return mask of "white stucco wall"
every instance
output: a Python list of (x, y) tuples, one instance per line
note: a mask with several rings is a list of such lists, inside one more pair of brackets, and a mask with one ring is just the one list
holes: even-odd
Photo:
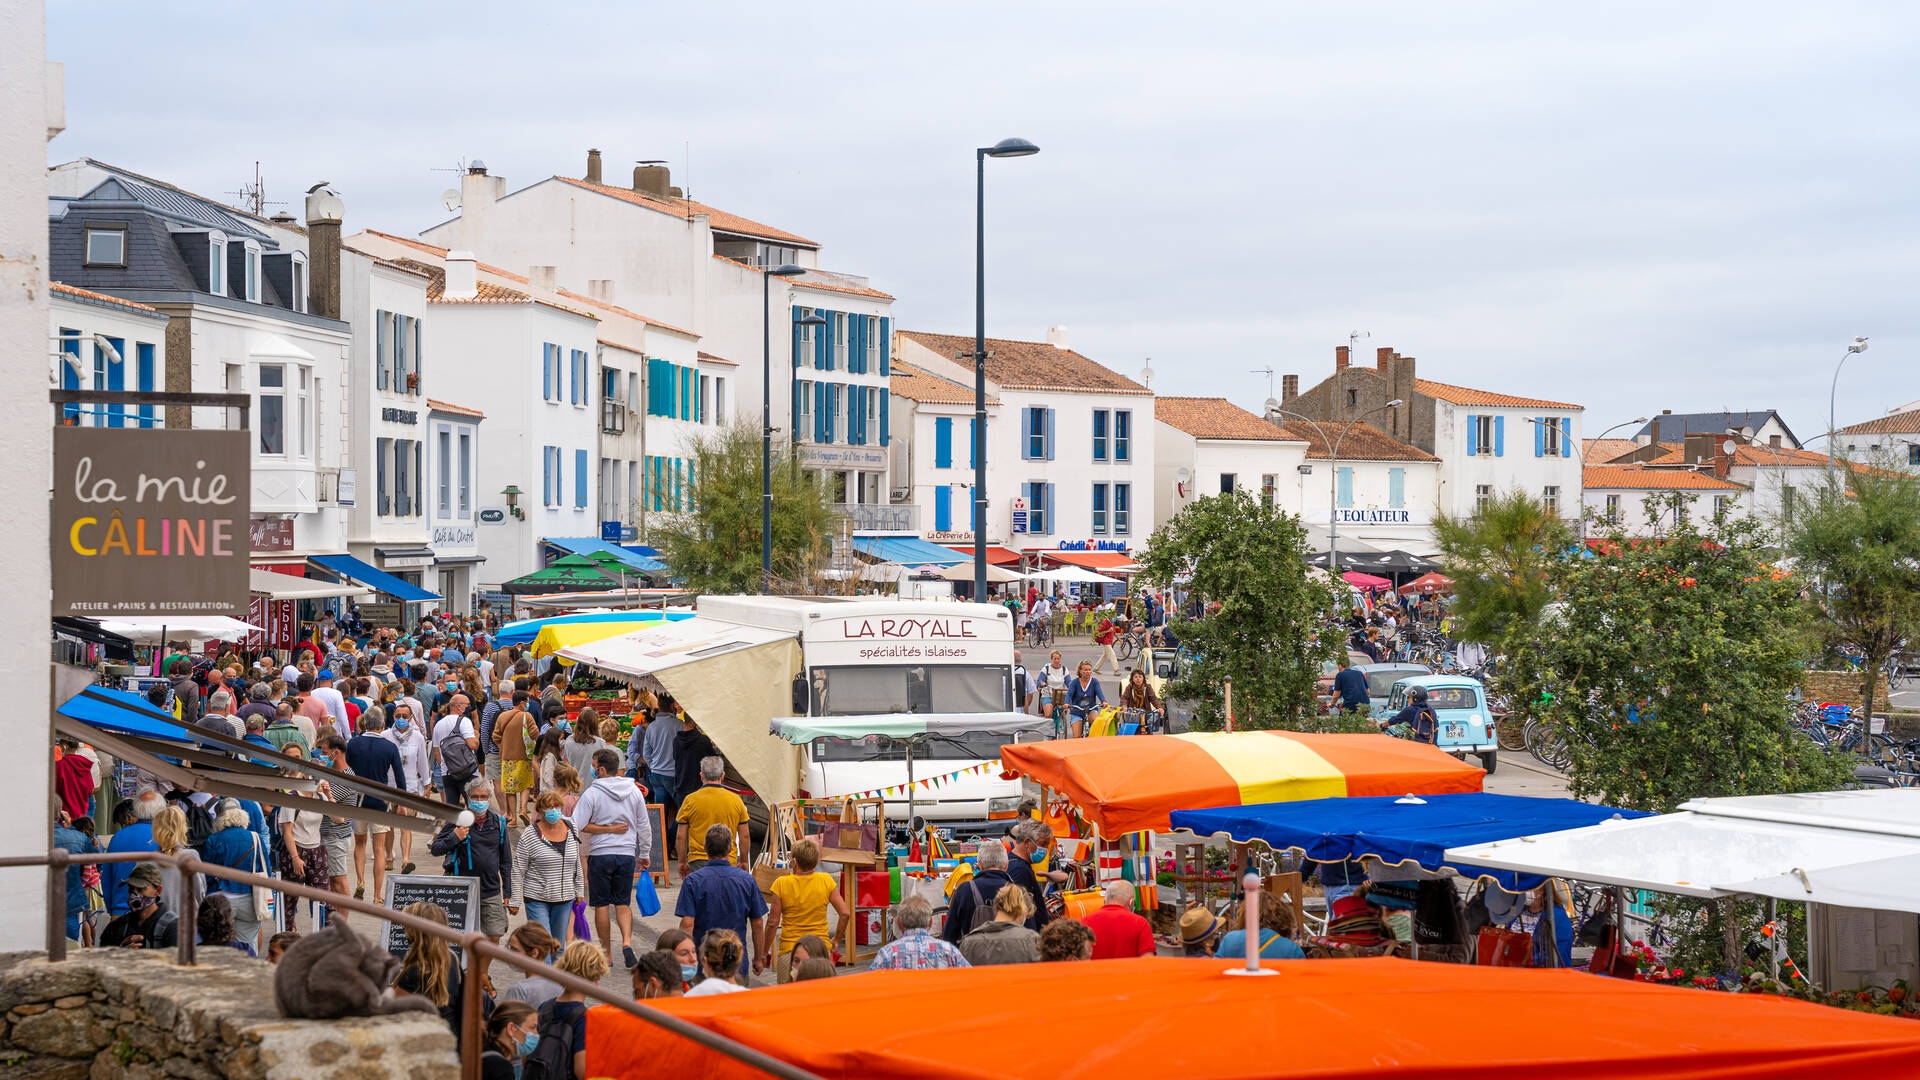
[[(1221, 475), (1234, 475), (1236, 490), (1243, 490), (1256, 499), (1261, 498), (1265, 475), (1275, 476), (1275, 504), (1285, 512), (1298, 515), (1302, 506), (1298, 467), (1304, 462), (1307, 446), (1303, 441), (1197, 439), (1172, 425), (1155, 421), (1155, 522), (1165, 521), (1198, 498), (1221, 493)], [(1183, 467), (1189, 471), (1183, 494), (1179, 473)]]
[[(1540, 499), (1546, 486), (1558, 486), (1560, 505), (1568, 512), (1580, 504), (1582, 411), (1535, 408), (1499, 408), (1458, 405), (1435, 400), (1435, 454), (1442, 459), (1439, 505), (1452, 515), (1467, 516), (1474, 512), (1477, 485), (1489, 485), (1496, 496), (1516, 487)], [(1504, 453), (1497, 456), (1486, 452), (1467, 454), (1467, 417), (1490, 416), (1504, 418)], [(1571, 451), (1563, 457), (1535, 457), (1535, 419), (1570, 417)]]
[[(338, 424), (350, 440), (349, 464), (356, 473), (356, 505), (346, 511), (349, 544), (358, 546), (355, 555), (372, 561), (369, 547), (419, 547), (428, 544), (427, 515), (378, 515), (376, 450), (378, 438), (427, 442), (426, 401), (431, 395), (455, 395), (465, 381), (458, 354), (440, 355), (426, 299), (426, 279), (347, 248), (342, 253), (342, 316), (353, 324), (350, 389), (337, 413), (330, 412), (329, 425)], [(390, 385), (381, 389), (376, 373), (378, 338), (376, 315), (383, 310), (420, 319), (420, 386), (412, 392)], [(414, 415), (413, 423), (382, 418), (388, 408)]]

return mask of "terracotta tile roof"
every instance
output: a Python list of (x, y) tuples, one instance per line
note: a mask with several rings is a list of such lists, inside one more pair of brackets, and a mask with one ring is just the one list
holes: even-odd
[[(1346, 425), (1329, 422), (1319, 426), (1298, 421), (1290, 421), (1280, 428), (1288, 437), (1308, 443), (1307, 459), (1330, 459), (1333, 443), (1338, 442), (1341, 460), (1373, 460), (1438, 462), (1439, 458), (1416, 447), (1398, 440), (1369, 424), (1356, 424), (1342, 437)], [(1321, 427), (1330, 438), (1323, 438)]]
[(697, 351), (697, 357), (699, 361), (707, 363), (731, 367), (740, 367), (739, 363), (704, 351)]
[[(990, 338), (986, 340), (988, 355), (986, 367), (988, 379), (1003, 389), (1152, 395), (1149, 389), (1076, 352), (1044, 343)], [(903, 331), (899, 334), (945, 358), (973, 351), (974, 339), (969, 336)]]
[(639, 206), (683, 219), (691, 215), (708, 215), (712, 229), (725, 232), (784, 242), (817, 249), (819, 245), (811, 240), (688, 199), (656, 196), (637, 192), (631, 189), (593, 183), (572, 177), (553, 178), (587, 190), (594, 191)]
[(562, 288), (555, 288), (555, 294), (603, 310), (637, 320), (648, 325), (667, 330), (697, 339), (699, 335), (692, 331), (645, 316), (625, 308)]
[(1837, 429), (1839, 434), (1920, 434), (1920, 409), (1912, 409), (1907, 411), (1893, 414)]
[[(390, 234), (366, 228), (365, 233), (413, 248), (422, 252), (444, 259), (450, 250), (415, 239)], [(476, 261), (476, 268), (483, 272), (508, 279), (521, 284), (531, 284), (530, 278), (496, 266)], [(405, 260), (394, 260), (399, 263)]]
[(484, 419), (485, 413), (479, 410), (468, 407), (456, 405), (434, 399), (428, 397), (427, 404), (431, 410), (446, 413)]
[[(835, 283), (814, 278), (797, 276), (784, 279), (790, 286), (872, 297), (891, 301), (897, 298), (874, 288)], [(759, 273), (765, 272), (761, 268), (727, 256), (715, 254), (714, 259), (732, 264), (750, 272)], [(825, 271), (809, 270), (809, 275), (831, 273)]]
[(1415, 387), (1417, 392), (1459, 405), (1471, 406), (1541, 408), (1580, 410), (1584, 407), (1576, 404), (1508, 395), (1416, 378)]
[[(1748, 443), (1740, 443), (1733, 454), (1733, 464), (1742, 466), (1769, 467), (1777, 466), (1788, 468), (1814, 467), (1825, 468), (1828, 462), (1826, 455), (1787, 447), (1774, 448), (1758, 447)], [(1668, 454), (1645, 462), (1648, 466), (1659, 467), (1687, 466), (1683, 447), (1676, 446)]]
[(1604, 464), (1641, 448), (1633, 439), (1623, 438), (1608, 438), (1600, 439), (1588, 438), (1582, 440), (1583, 461)]
[(430, 303), (454, 304), (458, 303), (503, 304), (534, 303), (534, 298), (529, 295), (483, 279), (476, 281), (476, 296), (463, 299), (444, 299), (445, 277), (444, 267), (418, 261), (404, 259), (395, 261), (403, 267), (422, 273), (428, 277), (427, 298)]
[(1155, 419), (1199, 439), (1286, 441), (1288, 436), (1276, 426), (1221, 397), (1179, 397), (1157, 396), (1154, 401)]
[[(891, 366), (890, 389), (891, 393), (916, 402), (931, 404), (972, 404), (974, 400), (973, 388), (929, 373), (906, 363), (894, 361)], [(1000, 403), (990, 395), (985, 402), (991, 406)]]
[(102, 293), (65, 284), (54, 280), (49, 286), (52, 292), (116, 306), (164, 317), (164, 313), (153, 307), (143, 304)]
[(1686, 469), (1649, 468), (1638, 466), (1619, 466), (1597, 465), (1583, 468), (1583, 488), (1588, 489), (1746, 491), (1743, 485), (1720, 479), (1710, 473)]

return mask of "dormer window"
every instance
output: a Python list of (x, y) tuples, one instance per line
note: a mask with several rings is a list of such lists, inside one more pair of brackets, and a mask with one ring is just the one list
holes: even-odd
[(222, 233), (213, 232), (209, 234), (209, 291), (215, 295), (226, 296), (228, 292), (226, 285), (226, 239)]
[(85, 230), (84, 265), (88, 267), (126, 267), (126, 228), (121, 225), (88, 225)]
[(292, 294), (289, 299), (291, 310), (304, 313), (308, 310), (307, 263), (305, 254), (294, 252), (290, 260), (290, 290)]
[(256, 303), (260, 302), (260, 291), (261, 247), (255, 242), (250, 240), (244, 242), (244, 273), (243, 277), (244, 299), (248, 302)]

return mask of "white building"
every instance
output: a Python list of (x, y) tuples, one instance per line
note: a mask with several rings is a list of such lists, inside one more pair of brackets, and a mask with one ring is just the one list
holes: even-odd
[(541, 539), (597, 536), (599, 420), (594, 367), (601, 320), (587, 307), (534, 296), (525, 277), (427, 244), (367, 230), (352, 237), (353, 247), (426, 274), (434, 354), (458, 358), (458, 385), (439, 384), (449, 396), (458, 391), (463, 408), (486, 416), (486, 437), (477, 447), (477, 554), (485, 560), (473, 587), (487, 589), (540, 568)]
[[(158, 389), (158, 376), (164, 372), (168, 316), (154, 307), (56, 281), (50, 285), (51, 385), (67, 389), (130, 391)], [(89, 406), (63, 405), (60, 423), (73, 426), (158, 427), (163, 421), (156, 407)]]
[[(685, 198), (662, 165), (638, 167), (628, 188), (602, 182), (599, 152), (589, 151), (585, 178), (552, 176), (509, 194), (504, 181), (475, 161), (463, 179), (458, 216), (423, 233), (426, 240), (467, 250), (495, 264), (526, 269), (536, 285), (558, 286), (640, 312), (697, 336), (701, 351), (741, 366), (722, 373), (716, 364), (694, 369), (709, 378), (728, 378), (730, 395), (714, 399), (726, 412), (755, 422), (762, 404), (763, 333), (768, 337), (773, 426), (793, 432), (803, 464), (826, 475), (857, 528), (881, 518), (888, 500), (886, 393), (891, 298), (859, 277), (823, 270), (815, 241)], [(641, 486), (646, 506), (674, 498), (671, 473), (661, 473), (662, 490), (646, 489), (657, 471), (687, 457), (685, 445), (650, 443)], [(790, 264), (806, 269), (804, 276), (767, 279), (762, 270)], [(818, 332), (795, 323), (810, 312), (829, 320)]]
[(1841, 428), (1835, 434), (1836, 450), (1845, 454), (1850, 460), (1920, 473), (1920, 400), (1901, 407), (1882, 417)]
[(1280, 409), (1330, 424), (1363, 421), (1379, 427), (1389, 436), (1441, 458), (1438, 506), (1453, 516), (1471, 516), (1493, 496), (1518, 488), (1567, 516), (1580, 505), (1582, 406), (1499, 391), (1473, 389), (1416, 377), (1416, 359), (1380, 347), (1373, 367), (1352, 366), (1347, 346), (1336, 347), (1333, 373), (1311, 389), (1297, 393), (1298, 376), (1285, 375)]
[(1303, 522), (1333, 531), (1340, 538), (1356, 539), (1385, 550), (1405, 550), (1423, 556), (1432, 553), (1432, 521), (1440, 504), (1443, 463), (1432, 454), (1395, 439), (1369, 424), (1342, 425), (1310, 423), (1294, 420), (1280, 426), (1285, 435), (1306, 443), (1305, 466), (1295, 474), (1296, 492), (1288, 497), (1297, 500)]
[(473, 595), (483, 571), (478, 539), (479, 477), (482, 411), (433, 399), (426, 399), (427, 474), (422, 483), (430, 529), (428, 536), (436, 587), (442, 598), (442, 609), (459, 614), (473, 613)]
[[(1048, 343), (987, 339), (987, 391), (998, 403), (1000, 422), (987, 425), (987, 533), (990, 540), (1024, 553), (1100, 550), (1121, 554), (1142, 546), (1157, 521), (1153, 496), (1155, 457), (1151, 391), (1068, 348), (1065, 327), (1052, 327)], [(955, 357), (973, 352), (973, 337), (903, 331), (894, 336), (899, 361), (930, 376), (970, 387), (973, 363)], [(971, 482), (967, 470), (954, 467), (954, 483)], [(913, 450), (918, 471), (927, 451)]]
[(1583, 482), (1583, 509), (1588, 520), (1587, 535), (1604, 535), (1617, 529), (1628, 537), (1649, 537), (1669, 534), (1678, 523), (1690, 520), (1700, 524), (1717, 516), (1739, 516), (1752, 513), (1747, 486), (1716, 476), (1711, 469), (1701, 471), (1690, 468), (1657, 468), (1629, 465), (1592, 465), (1585, 467)]
[(1292, 438), (1276, 426), (1222, 398), (1158, 396), (1154, 399), (1155, 433), (1155, 518), (1165, 522), (1197, 498), (1240, 490), (1297, 517), (1302, 507), (1301, 475), (1308, 448), (1306, 441)]
[[(911, 532), (935, 543), (971, 546), (975, 539), (973, 523), (975, 396), (972, 387), (919, 369), (901, 360), (892, 365), (890, 379), (891, 392), (890, 439), (891, 473), (904, 490), (894, 509), (906, 512), (896, 531)], [(986, 401), (988, 445), (999, 445), (1000, 402), (991, 395)], [(994, 543), (1005, 544), (1005, 531), (991, 534)]]

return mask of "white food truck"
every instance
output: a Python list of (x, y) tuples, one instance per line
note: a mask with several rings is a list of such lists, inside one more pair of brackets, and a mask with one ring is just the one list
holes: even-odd
[[(1010, 614), (1004, 606), (944, 601), (818, 597), (702, 596), (696, 604), (700, 618), (795, 633), (802, 651), (802, 669), (793, 682), (793, 714), (814, 717), (884, 716), (890, 714), (990, 714), (1000, 726), (1015, 705), (1012, 687), (1014, 632)], [(956, 732), (950, 718), (939, 733), (922, 733), (911, 741), (912, 768), (915, 778), (943, 777), (939, 786), (915, 791), (912, 816), (965, 835), (1016, 816), (1021, 794), (1020, 782), (999, 779), (998, 769), (946, 779), (949, 775), (995, 759), (1005, 736)], [(801, 745), (801, 796), (820, 799), (907, 784), (909, 747), (906, 739), (871, 733), (856, 739), (821, 737)], [(885, 808), (889, 824), (908, 825), (906, 795), (888, 795)], [(1048, 737), (1051, 725), (1035, 716), (1032, 729), (1013, 736), (1018, 741)]]

